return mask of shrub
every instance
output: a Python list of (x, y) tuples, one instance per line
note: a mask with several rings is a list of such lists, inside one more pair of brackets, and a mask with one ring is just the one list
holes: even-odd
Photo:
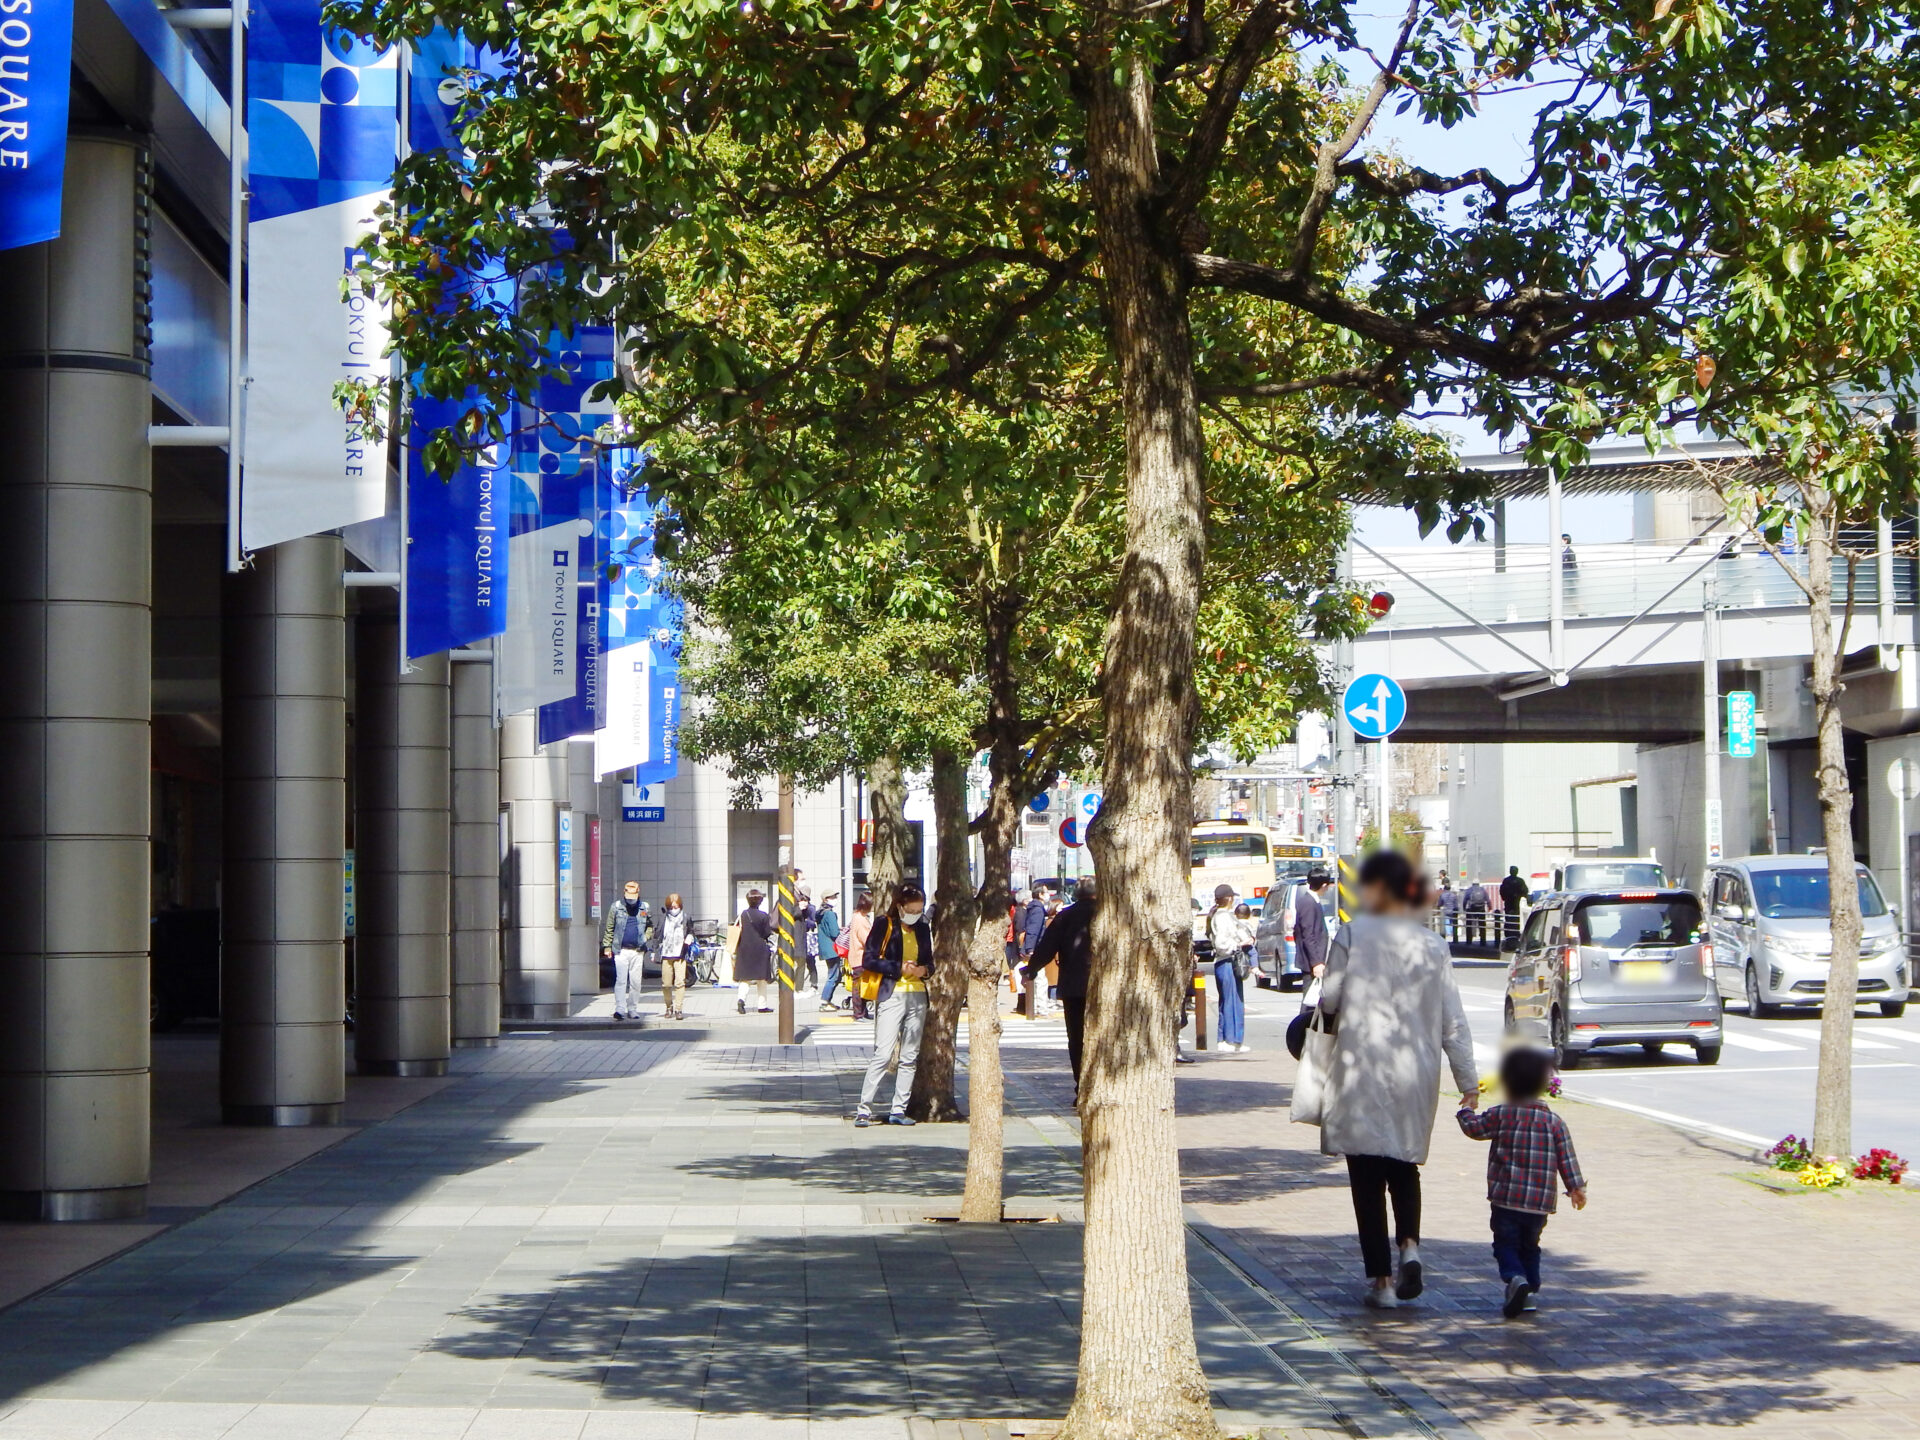
[(1774, 1169), (1790, 1172), (1799, 1172), (1814, 1161), (1809, 1143), (1797, 1136), (1789, 1134), (1766, 1152), (1765, 1158)]
[(1835, 1159), (1810, 1161), (1796, 1171), (1796, 1179), (1801, 1185), (1822, 1190), (1845, 1186), (1849, 1180), (1849, 1169), (1845, 1162)]

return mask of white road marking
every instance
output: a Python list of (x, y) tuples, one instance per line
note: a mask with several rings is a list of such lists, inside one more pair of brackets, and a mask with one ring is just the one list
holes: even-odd
[(1856, 1045), (1861, 1034), (1868, 1035), (1878, 1039), (1897, 1040), (1920, 1045), (1920, 1032), (1886, 1027), (1856, 1027)]
[(1878, 1039), (1866, 1038), (1857, 1028), (1852, 1039), (1852, 1045), (1855, 1050), (1890, 1050), (1898, 1048)]
[(1803, 1047), (1773, 1039), (1749, 1035), (1723, 1028), (1723, 1044), (1730, 1048), (1759, 1052), (1800, 1052)]
[[(1819, 1068), (1817, 1064), (1758, 1065), (1704, 1070), (1703, 1079), (1714, 1076), (1722, 1078), (1748, 1076), (1767, 1073), (1815, 1073)], [(1582, 1072), (1581, 1080), (1620, 1078), (1646, 1079), (1650, 1076), (1663, 1075), (1680, 1067), (1659, 1067), (1655, 1068), (1622, 1068)], [(1920, 1068), (1915, 1062), (1854, 1062), (1850, 1068), (1855, 1071), (1915, 1068)], [(1703, 1081), (1688, 1081), (1692, 1084)]]
[(1603, 1097), (1586, 1095), (1569, 1088), (1566, 1092), (1570, 1098), (1659, 1120), (1680, 1128), (1693, 1130), (1760, 1147), (1769, 1147), (1775, 1142), (1771, 1139), (1660, 1110)]

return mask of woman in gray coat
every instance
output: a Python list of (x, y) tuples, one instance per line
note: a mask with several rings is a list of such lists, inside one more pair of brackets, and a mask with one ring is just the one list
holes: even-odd
[[(1342, 929), (1330, 948), (1319, 1009), (1334, 1020), (1334, 1045), (1326, 1079), (1321, 1127), (1323, 1153), (1345, 1157), (1369, 1289), (1364, 1300), (1373, 1308), (1391, 1308), (1420, 1294), (1424, 1282), (1418, 1248), (1421, 1198), (1418, 1166), (1427, 1158), (1436, 1109), (1443, 1052), (1468, 1106), (1477, 1103), (1478, 1080), (1471, 1037), (1446, 945), (1418, 920), (1425, 889), (1404, 855), (1379, 850), (1365, 862), (1358, 873), (1364, 912)], [(1387, 1201), (1390, 1192), (1400, 1257), (1397, 1287), (1387, 1235)]]

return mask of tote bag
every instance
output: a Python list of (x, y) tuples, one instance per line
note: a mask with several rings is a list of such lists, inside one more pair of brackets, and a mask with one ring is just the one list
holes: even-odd
[(1292, 1093), (1290, 1117), (1294, 1123), (1319, 1125), (1323, 1119), (1327, 1078), (1331, 1067), (1335, 1038), (1334, 1020), (1316, 1007), (1309, 1014), (1304, 1041)]

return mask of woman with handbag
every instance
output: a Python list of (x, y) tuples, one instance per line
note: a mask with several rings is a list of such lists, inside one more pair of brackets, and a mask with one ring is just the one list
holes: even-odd
[(864, 1078), (854, 1124), (861, 1129), (871, 1125), (873, 1106), (897, 1046), (898, 1060), (893, 1099), (885, 1123), (910, 1126), (916, 1122), (905, 1113), (912, 1089), (929, 1004), (928, 981), (935, 965), (931, 928), (926, 918), (926, 896), (919, 886), (905, 883), (896, 890), (893, 904), (886, 916), (871, 929), (863, 954), (861, 980), (875, 977), (876, 1023), (874, 1052)]
[[(1421, 1197), (1419, 1167), (1427, 1159), (1437, 1104), (1443, 1055), (1468, 1107), (1478, 1102), (1478, 1078), (1471, 1037), (1446, 943), (1423, 924), (1424, 885), (1406, 857), (1392, 851), (1377, 851), (1360, 866), (1359, 881), (1363, 910), (1333, 940), (1302, 1067), (1304, 1080), (1322, 1065), (1319, 1119), (1323, 1154), (1345, 1156), (1368, 1288), (1363, 1299), (1372, 1308), (1387, 1309), (1419, 1295), (1424, 1285), (1419, 1243)], [(1390, 1195), (1399, 1254), (1397, 1285), (1388, 1240), (1387, 1213)]]
[(1220, 883), (1215, 890), (1215, 904), (1206, 916), (1205, 929), (1211, 946), (1218, 1011), (1219, 1048), (1228, 1054), (1244, 1049), (1244, 1004), (1235, 966), (1245, 927), (1235, 913), (1236, 893), (1230, 885)]
[(774, 938), (771, 917), (761, 907), (765, 897), (756, 887), (747, 891), (747, 904), (738, 917), (739, 935), (734, 944), (733, 976), (737, 991), (737, 1012), (746, 1015), (749, 989), (757, 991), (759, 1013), (772, 1013), (769, 988), (774, 978)]

